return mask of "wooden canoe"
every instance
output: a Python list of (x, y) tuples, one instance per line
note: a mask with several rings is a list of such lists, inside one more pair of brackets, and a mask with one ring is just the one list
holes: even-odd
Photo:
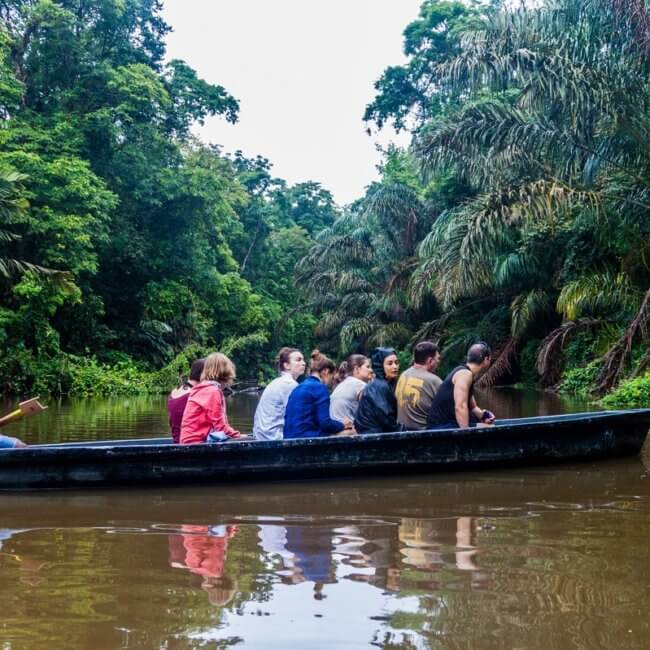
[(650, 427), (650, 408), (624, 411), (607, 411), (505, 420), (490, 428), (387, 433), (349, 437), (315, 438), (266, 442), (246, 441), (207, 445), (174, 445), (169, 438), (82, 442), (40, 445), (0, 452), (0, 490), (47, 489), (187, 484), (316, 478), (367, 475), (397, 475), (411, 473), (441, 472), (612, 458), (639, 454)]

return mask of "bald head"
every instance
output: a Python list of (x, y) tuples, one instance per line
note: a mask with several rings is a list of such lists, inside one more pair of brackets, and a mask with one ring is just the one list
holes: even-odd
[(491, 357), (491, 350), (488, 344), (482, 341), (475, 343), (468, 349), (467, 356), (467, 363), (479, 365), (483, 363), (487, 358)]

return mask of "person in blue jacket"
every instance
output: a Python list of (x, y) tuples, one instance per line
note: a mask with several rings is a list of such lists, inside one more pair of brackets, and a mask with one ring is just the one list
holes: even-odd
[(334, 362), (316, 350), (311, 354), (310, 375), (292, 391), (287, 402), (284, 425), (284, 439), (318, 437), (339, 434), (343, 432), (352, 433), (352, 423), (348, 421), (341, 421), (330, 418), (330, 397), (328, 389), (336, 375), (336, 366)]

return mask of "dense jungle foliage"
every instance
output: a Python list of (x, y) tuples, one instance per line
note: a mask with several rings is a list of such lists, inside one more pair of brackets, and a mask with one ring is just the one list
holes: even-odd
[[(532, 8), (426, 0), (403, 36), (407, 64), (388, 68), (376, 84), (377, 95), (364, 114), (370, 129), (390, 124), (413, 135), (409, 151), (387, 150), (381, 180), (317, 238), (317, 242), (297, 268), (311, 290), (311, 307), (318, 316), (317, 333), (335, 350), (365, 349), (374, 344), (394, 344), (404, 349), (421, 336), (441, 340), (444, 358), (455, 365), (469, 342), (481, 337), (496, 348), (496, 362), (480, 381), (484, 386), (528, 380), (579, 393), (605, 393), (629, 375), (639, 386), (648, 382), (650, 303), (650, 16), (643, 1), (591, 0), (556, 0)], [(621, 397), (627, 404), (647, 403), (647, 394), (628, 385)]]
[(363, 116), (369, 132), (391, 125), (412, 135), (409, 150), (387, 148), (378, 181), (357, 201), (341, 210), (317, 181), (290, 186), (272, 175), (270, 161), (226, 154), (191, 137), (191, 126), (213, 115), (236, 122), (240, 104), (224, 88), (202, 81), (184, 61), (164, 61), (166, 26), (158, 0), (0, 0), (0, 393), (23, 393), (36, 390), (81, 394), (166, 390), (194, 353), (218, 347), (233, 356), (243, 377), (261, 378), (280, 344), (309, 348), (314, 344), (338, 357), (382, 343), (396, 346), (406, 360), (411, 343), (423, 336), (441, 341), (446, 362), (454, 364), (472, 339), (487, 339), (496, 350), (496, 360), (482, 384), (532, 382), (573, 392), (603, 394), (625, 381), (619, 392), (626, 405), (648, 402), (650, 294), (650, 17), (643, 0), (549, 0), (534, 7), (424, 0), (418, 17), (404, 29), (405, 64), (386, 69)]
[(291, 280), (294, 264), (308, 251), (314, 233), (331, 224), (339, 214), (330, 194), (314, 181), (291, 186), (272, 175), (270, 161), (225, 154), (192, 138), (190, 126), (214, 115), (235, 123), (240, 105), (224, 88), (206, 83), (182, 60), (164, 61), (164, 39), (170, 28), (161, 18), (159, 0), (14, 0), (0, 3), (0, 327), (0, 393), (54, 392), (105, 393), (168, 388), (156, 369), (186, 364), (186, 349), (220, 348), (231, 354), (246, 377), (266, 371), (274, 352), (285, 340), (309, 348), (315, 319), (300, 304)]

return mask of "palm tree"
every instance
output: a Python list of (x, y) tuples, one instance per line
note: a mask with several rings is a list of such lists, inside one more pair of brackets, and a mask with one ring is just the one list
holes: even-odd
[(430, 224), (429, 210), (415, 191), (404, 185), (391, 183), (373, 185), (359, 207), (344, 214), (329, 228), (319, 234), (315, 245), (297, 267), (299, 284), (305, 287), (312, 309), (321, 316), (316, 333), (342, 351), (386, 344), (405, 345), (413, 334), (416, 321), (408, 296), (408, 285), (411, 274), (417, 262), (416, 249), (423, 232)]
[[(5, 224), (10, 224), (26, 210), (29, 204), (25, 198), (20, 195), (20, 184), (27, 176), (14, 171), (0, 170), (0, 223)], [(0, 276), (6, 278), (29, 271), (44, 275), (60, 281), (66, 281), (70, 278), (68, 273), (47, 268), (27, 261), (0, 255)], [(6, 227), (0, 227), (0, 244), (10, 244), (20, 241), (20, 236)]]
[[(476, 189), (476, 197), (440, 218), (420, 247), (420, 263), (410, 289), (415, 300), (431, 291), (448, 311), (489, 294), (510, 304), (511, 337), (518, 338), (541, 317), (564, 328), (551, 338), (555, 345), (566, 340), (567, 323), (599, 328), (607, 319), (637, 323), (649, 280), (650, 238), (647, 225), (650, 215), (650, 95), (647, 82), (650, 71), (650, 21), (642, 4), (591, 0), (560, 0), (538, 8), (505, 9), (485, 19), (482, 29), (462, 33), (460, 55), (439, 68), (440, 82), (464, 101), (461, 108), (427, 125), (413, 146), (426, 172), (452, 168)], [(600, 388), (608, 389), (620, 376), (630, 353), (630, 345), (619, 344), (623, 356), (614, 364), (620, 371), (601, 376)], [(636, 326), (634, 337), (647, 330)], [(579, 252), (586, 241), (593, 247)]]

